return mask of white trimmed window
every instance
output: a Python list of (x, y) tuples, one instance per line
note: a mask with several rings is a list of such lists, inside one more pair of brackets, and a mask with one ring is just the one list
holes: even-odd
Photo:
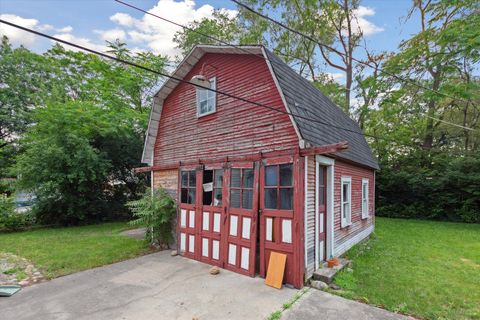
[[(197, 106), (197, 117), (204, 116), (216, 112), (216, 92), (201, 88), (197, 88), (196, 96)], [(209, 79), (210, 85), (210, 89), (216, 90), (216, 78)]]
[(369, 217), (369, 180), (365, 178), (363, 179), (362, 180), (362, 219), (364, 219)]
[(342, 228), (347, 226), (351, 224), (351, 177), (342, 177), (341, 180), (341, 226)]

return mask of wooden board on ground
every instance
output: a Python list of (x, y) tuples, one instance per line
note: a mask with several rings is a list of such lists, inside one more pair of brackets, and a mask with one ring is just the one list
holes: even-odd
[(288, 255), (275, 252), (271, 252), (268, 267), (265, 283), (266, 284), (275, 288), (280, 289), (282, 286), (287, 256)]

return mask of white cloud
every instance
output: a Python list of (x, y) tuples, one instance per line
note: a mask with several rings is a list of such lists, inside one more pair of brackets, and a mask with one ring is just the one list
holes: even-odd
[(360, 6), (354, 10), (354, 16), (357, 18), (353, 20), (353, 26), (354, 30), (358, 33), (362, 32), (366, 36), (370, 35), (384, 31), (384, 28), (378, 26), (371, 22), (366, 19), (366, 17), (375, 16), (375, 10), (370, 7)]
[[(30, 33), (4, 24), (0, 24), (0, 35), (3, 36), (3, 35), (7, 36), (12, 44), (17, 45), (21, 45), (30, 46), (34, 44), (38, 37)], [(3, 20), (10, 22), (32, 29), (40, 29), (39, 21), (35, 19), (31, 19), (23, 18), (19, 16), (11, 14), (1, 14), (0, 17)]]
[[(41, 37), (20, 29), (3, 24), (0, 24), (0, 35), (3, 36), (4, 35), (8, 37), (11, 43), (15, 46), (22, 45), (31, 48), (35, 46), (38, 42), (42, 40)], [(24, 27), (42, 32), (54, 31), (62, 33), (69, 33), (73, 31), (73, 28), (70, 26), (60, 28), (56, 28), (52, 25), (48, 24), (42, 24), (36, 19), (23, 18), (17, 15), (11, 14), (1, 14), (0, 17), (2, 19)]]
[(99, 34), (101, 39), (105, 41), (108, 41), (113, 42), (117, 39), (121, 40), (119, 41), (124, 41), (126, 38), (126, 34), (124, 30), (117, 28), (113, 28), (115, 29), (103, 30), (94, 30), (95, 33)]
[[(125, 41), (131, 42), (139, 46), (144, 46), (157, 54), (167, 54), (173, 56), (180, 52), (175, 48), (176, 44), (172, 40), (175, 33), (182, 28), (161, 20), (153, 16), (145, 14), (141, 19), (137, 19), (125, 13), (116, 13), (110, 17), (110, 20), (121, 26), (129, 28), (127, 32), (129, 38)], [(147, 12), (163, 17), (175, 17), (170, 19), (178, 23), (184, 25), (195, 20), (200, 20), (204, 18), (211, 17), (214, 9), (211, 5), (206, 4), (196, 9), (194, 0), (186, 0), (178, 2), (171, 0), (159, 0), (157, 4)], [(237, 10), (222, 9), (231, 17), (236, 16)]]
[[(55, 34), (54, 37), (63, 40), (77, 44), (81, 46), (87, 47), (87, 48), (98, 51), (103, 52), (107, 51), (107, 47), (104, 45), (97, 44), (92, 42), (90, 39), (81, 37), (76, 37), (75, 35), (68, 33), (65, 33), (61, 34)], [(84, 51), (73, 47), (69, 46), (65, 44), (60, 44), (63, 46), (73, 51)], [(51, 41), (54, 42), (56, 41)]]

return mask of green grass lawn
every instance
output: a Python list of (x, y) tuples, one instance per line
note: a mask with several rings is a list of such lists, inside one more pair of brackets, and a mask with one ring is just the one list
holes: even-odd
[(336, 282), (345, 289), (339, 294), (380, 306), (393, 311), (397, 311), (428, 319), (480, 319), (480, 225), (456, 223), (377, 218), (375, 234), (372, 239), (353, 248), (348, 253), (348, 257), (353, 260), (353, 272), (344, 271), (336, 278)]
[(46, 228), (22, 232), (0, 234), (0, 252), (9, 252), (28, 259), (48, 278), (52, 278), (111, 263), (131, 258), (149, 252), (147, 244), (143, 241), (136, 240), (119, 234), (123, 230), (129, 228), (127, 223), (106, 223), (97, 225), (63, 228)]

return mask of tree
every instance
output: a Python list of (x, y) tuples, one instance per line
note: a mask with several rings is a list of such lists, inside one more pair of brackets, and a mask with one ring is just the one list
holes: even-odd
[[(43, 68), (48, 68), (49, 73), (36, 80), (43, 85), (35, 87), (37, 95), (46, 99), (33, 101), (28, 109), (28, 121), (23, 132), (17, 135), (15, 144), (19, 149), (20, 155), (16, 156), (17, 160), (16, 171), (20, 178), (21, 187), (34, 192), (38, 198), (36, 211), (40, 220), (49, 223), (76, 224), (125, 217), (125, 202), (144, 192), (144, 177), (134, 175), (133, 168), (139, 166), (148, 114), (153, 95), (161, 80), (157, 74), (101, 58), (94, 55), (68, 50), (57, 44), (42, 55), (34, 54), (23, 48), (21, 52), (31, 60), (41, 60)], [(149, 53), (133, 54), (119, 41), (110, 44), (111, 54), (162, 72), (167, 58)], [(27, 89), (10, 81), (9, 89), (20, 94), (28, 93)], [(28, 75), (22, 74), (20, 83), (28, 79)], [(12, 109), (17, 110), (21, 104), (15, 104)], [(11, 71), (21, 66), (13, 64)]]
[[(198, 44), (220, 44), (227, 43), (238, 44), (242, 31), (236, 18), (232, 18), (227, 12), (220, 10), (214, 10), (211, 18), (205, 18), (199, 21), (194, 21), (188, 24), (188, 29), (183, 29), (175, 33), (173, 40), (177, 44), (177, 48), (181, 49), (183, 55), (188, 54), (193, 47)], [(214, 40), (214, 38), (222, 41), (224, 43)]]

